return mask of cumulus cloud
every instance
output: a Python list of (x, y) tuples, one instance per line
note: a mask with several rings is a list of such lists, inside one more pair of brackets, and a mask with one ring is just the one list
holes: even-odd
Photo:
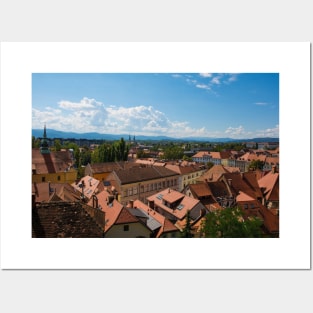
[(60, 108), (68, 110), (86, 109), (90, 109), (95, 108), (99, 106), (101, 106), (101, 102), (98, 102), (94, 99), (89, 99), (85, 97), (79, 102), (74, 102), (63, 100), (61, 100), (58, 104)]
[(212, 77), (212, 74), (210, 73), (199, 73), (200, 76), (205, 77)]
[(257, 133), (257, 137), (279, 137), (279, 125), (276, 125), (276, 126), (272, 128), (268, 128), (263, 130), (258, 130)]
[[(130, 107), (106, 105), (94, 99), (84, 98), (78, 102), (73, 102), (66, 100), (58, 101), (58, 106), (54, 108), (50, 106), (42, 110), (32, 108), (32, 128), (42, 128), (45, 122), (48, 128), (53, 128), (58, 130), (80, 132), (93, 132), (117, 134), (158, 135), (163, 135), (175, 137), (221, 137), (225, 136), (233, 138), (272, 137), (278, 137), (279, 130), (279, 126), (274, 127), (259, 131), (253, 134), (249, 132), (241, 125), (237, 127), (229, 126), (224, 132), (210, 131), (203, 125), (192, 127), (189, 122), (184, 120), (180, 121), (172, 120), (163, 112), (157, 110), (152, 106), (146, 106), (142, 105)], [(198, 88), (206, 89), (210, 87), (204, 83), (202, 87), (199, 83)]]
[(245, 133), (243, 126), (240, 125), (239, 127), (228, 127), (225, 131), (226, 134), (233, 136), (237, 136), (241, 135)]
[(119, 106), (112, 106), (106, 105), (94, 99), (84, 98), (78, 102), (73, 102), (66, 100), (59, 101), (57, 108), (46, 107), (43, 111), (33, 108), (32, 113), (33, 128), (42, 128), (43, 123), (47, 124), (49, 128), (59, 129), (64, 131), (85, 132), (90, 132), (94, 131), (102, 133), (110, 133), (114, 134), (133, 133), (147, 135), (165, 135), (177, 137), (202, 135), (207, 137), (208, 133), (204, 126), (198, 129), (190, 127), (188, 122), (184, 121), (173, 121), (168, 118), (165, 113), (155, 109), (151, 106), (142, 106), (144, 105), (129, 107)]

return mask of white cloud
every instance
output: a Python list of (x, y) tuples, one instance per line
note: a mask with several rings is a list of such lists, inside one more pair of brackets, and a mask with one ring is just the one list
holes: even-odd
[(222, 76), (216, 76), (212, 78), (211, 83), (214, 84), (218, 85), (222, 83), (220, 81), (221, 77)]
[(244, 133), (244, 129), (243, 126), (240, 125), (239, 127), (228, 127), (225, 132), (225, 133), (230, 134), (239, 135), (243, 133)]
[(228, 82), (233, 82), (237, 81), (237, 74), (230, 74), (230, 76), (228, 78)]
[[(81, 132), (93, 132), (117, 134), (158, 135), (163, 135), (175, 137), (191, 137), (195, 136), (202, 137), (221, 137), (225, 136), (233, 138), (237, 138), (268, 137), (266, 136), (278, 137), (279, 127), (269, 128), (264, 130), (260, 130), (255, 134), (245, 131), (244, 126), (232, 127), (228, 127), (224, 133), (210, 131), (200, 124), (198, 128), (194, 128), (186, 121), (176, 121), (170, 120), (166, 114), (149, 106), (144, 105), (129, 107), (108, 106), (94, 99), (83, 98), (80, 102), (73, 102), (65, 100), (59, 102), (58, 108), (46, 107), (43, 111), (33, 108), (32, 111), (32, 128), (42, 128), (45, 122), (49, 128), (66, 131)], [(198, 84), (197, 88), (209, 89), (210, 87), (204, 84)]]
[(205, 77), (212, 77), (212, 74), (210, 73), (199, 73), (200, 76)]
[(266, 106), (269, 104), (265, 102), (256, 102), (255, 105), (260, 106)]
[(99, 106), (101, 106), (101, 102), (98, 102), (94, 99), (89, 99), (85, 97), (79, 102), (78, 103), (64, 100), (62, 100), (59, 102), (58, 103), (59, 107), (63, 109), (69, 110), (86, 109), (95, 108)]
[(211, 90), (211, 87), (209, 85), (203, 84), (196, 84), (196, 87), (202, 89)]
[(276, 125), (276, 126), (272, 128), (268, 128), (263, 130), (258, 130), (257, 133), (257, 137), (277, 137), (278, 139), (279, 135), (279, 125)]

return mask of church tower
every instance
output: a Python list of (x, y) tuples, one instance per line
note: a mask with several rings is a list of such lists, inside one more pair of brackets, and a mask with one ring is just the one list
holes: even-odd
[(48, 154), (50, 153), (49, 146), (47, 139), (46, 128), (46, 123), (44, 126), (44, 130), (43, 137), (41, 141), (40, 152), (43, 154)]

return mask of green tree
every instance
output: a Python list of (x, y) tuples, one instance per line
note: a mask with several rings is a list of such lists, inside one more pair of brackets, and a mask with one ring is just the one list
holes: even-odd
[(206, 166), (207, 164), (207, 169), (209, 169), (213, 167), (214, 165), (214, 163), (212, 162), (207, 162)]
[(244, 218), (243, 210), (238, 207), (228, 208), (213, 212), (207, 214), (201, 227), (201, 232), (203, 237), (216, 238), (256, 238), (262, 236), (262, 229), (261, 231), (262, 222), (259, 218), (255, 217)]
[(32, 136), (32, 148), (39, 148), (41, 143), (39, 138), (36, 139), (35, 136)]
[(62, 146), (61, 143), (62, 142), (58, 139), (55, 139), (54, 142), (55, 151), (60, 151)]
[(175, 160), (182, 159), (184, 152), (182, 148), (178, 146), (172, 145), (170, 145), (164, 149), (164, 158), (170, 160)]
[(258, 169), (261, 169), (262, 170), (264, 166), (265, 162), (260, 160), (253, 160), (250, 162), (249, 169), (255, 170)]
[(91, 162), (94, 163), (112, 162), (117, 161), (124, 161), (128, 160), (129, 146), (122, 137), (121, 140), (112, 144), (104, 143), (100, 145), (96, 148), (91, 156)]
[(185, 156), (184, 154), (182, 159), (185, 161), (191, 162), (192, 160), (192, 158), (186, 155)]

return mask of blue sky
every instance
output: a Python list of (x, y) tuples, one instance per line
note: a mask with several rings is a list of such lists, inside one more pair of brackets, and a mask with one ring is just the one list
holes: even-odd
[(48, 128), (65, 131), (82, 132), (94, 132), (116, 134), (145, 135), (162, 135), (174, 137), (228, 137), (236, 139), (260, 137), (279, 137), (279, 73), (273, 73), (166, 73), (101, 73), (79, 74), (33, 73), (32, 78), (32, 128), (43, 128), (45, 123)]

